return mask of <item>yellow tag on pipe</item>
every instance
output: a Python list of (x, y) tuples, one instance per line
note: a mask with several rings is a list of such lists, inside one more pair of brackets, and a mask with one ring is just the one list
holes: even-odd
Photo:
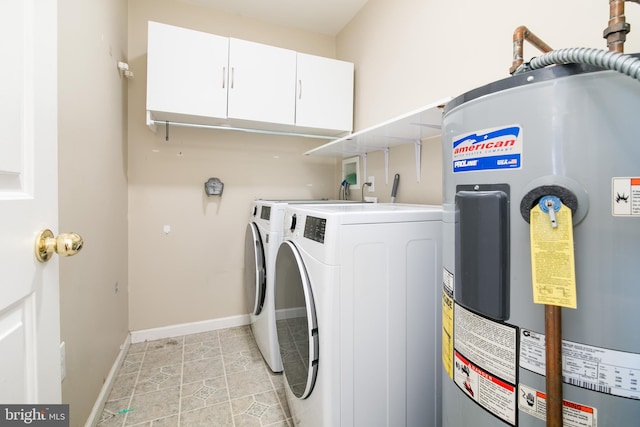
[(534, 303), (559, 306), (577, 309), (572, 216), (571, 209), (564, 205), (556, 196), (546, 196), (535, 206), (530, 210), (530, 234), (532, 279)]

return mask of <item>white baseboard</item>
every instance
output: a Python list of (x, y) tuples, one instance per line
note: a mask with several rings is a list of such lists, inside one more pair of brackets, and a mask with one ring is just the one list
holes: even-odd
[(185, 335), (247, 325), (250, 323), (250, 318), (248, 314), (241, 315), (196, 322), (173, 325), (143, 330), (131, 331), (131, 343), (133, 344), (142, 342), (175, 337)]
[(116, 359), (113, 364), (111, 369), (95, 402), (91, 412), (85, 424), (85, 427), (95, 427), (99, 421), (102, 414), (103, 408), (107, 400), (115, 382), (116, 377), (123, 362), (126, 356), (131, 343), (131, 336), (129, 333), (120, 347), (120, 351)]

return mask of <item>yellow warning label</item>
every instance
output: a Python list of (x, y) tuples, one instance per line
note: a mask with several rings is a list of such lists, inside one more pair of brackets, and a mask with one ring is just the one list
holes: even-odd
[(453, 276), (447, 269), (443, 269), (442, 309), (442, 360), (443, 366), (450, 378), (453, 379), (453, 306), (454, 302), (453, 297)]
[(453, 353), (453, 300), (447, 293), (443, 291), (442, 296), (442, 359), (443, 365), (450, 378), (453, 379), (452, 363)]
[(553, 226), (549, 213), (545, 212), (537, 205), (530, 210), (530, 233), (533, 293), (534, 303), (560, 306), (570, 308), (576, 308), (576, 289), (572, 216), (571, 210), (562, 203), (560, 208), (555, 214), (556, 227)]

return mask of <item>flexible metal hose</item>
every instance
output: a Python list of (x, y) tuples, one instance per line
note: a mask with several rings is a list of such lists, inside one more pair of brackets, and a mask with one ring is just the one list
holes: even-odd
[(551, 51), (533, 59), (528, 65), (530, 69), (538, 69), (555, 64), (578, 63), (587, 64), (597, 66), (622, 73), (635, 79), (640, 80), (640, 60), (629, 55), (605, 50), (589, 48), (569, 48)]

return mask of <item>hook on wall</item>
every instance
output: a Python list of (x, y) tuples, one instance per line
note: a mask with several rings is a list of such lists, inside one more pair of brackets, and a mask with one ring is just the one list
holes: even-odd
[(133, 72), (129, 70), (129, 66), (128, 63), (124, 62), (118, 62), (117, 65), (118, 68), (122, 73), (125, 78), (132, 79), (134, 76)]
[(216, 195), (221, 196), (223, 191), (224, 185), (218, 178), (212, 177), (207, 180), (204, 184), (205, 192), (208, 196), (212, 196)]

